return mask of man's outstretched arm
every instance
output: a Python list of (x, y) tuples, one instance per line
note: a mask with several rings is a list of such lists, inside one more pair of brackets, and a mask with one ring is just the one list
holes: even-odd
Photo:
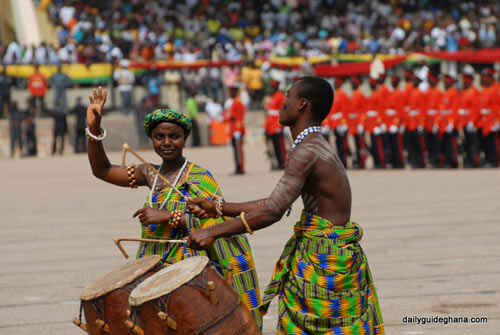
[[(232, 216), (236, 216), (244, 211), (247, 223), (252, 231), (264, 228), (280, 220), (285, 212), (300, 195), (305, 182), (318, 158), (314, 151), (313, 144), (304, 143), (291, 154), (283, 175), (269, 197), (261, 200), (243, 203), (225, 203), (223, 208), (225, 215)], [(237, 234), (245, 233), (247, 231), (240, 217), (236, 217), (223, 223), (201, 230), (193, 231), (190, 235), (188, 242), (190, 246), (196, 249), (200, 249), (205, 248), (218, 238), (231, 236)]]

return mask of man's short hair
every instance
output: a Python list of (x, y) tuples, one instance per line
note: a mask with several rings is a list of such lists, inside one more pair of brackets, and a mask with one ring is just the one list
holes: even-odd
[(298, 96), (306, 99), (310, 101), (312, 106), (311, 109), (313, 117), (316, 121), (322, 122), (329, 113), (334, 99), (334, 92), (330, 83), (322, 78), (311, 76), (306, 76), (298, 79), (296, 84), (299, 88)]

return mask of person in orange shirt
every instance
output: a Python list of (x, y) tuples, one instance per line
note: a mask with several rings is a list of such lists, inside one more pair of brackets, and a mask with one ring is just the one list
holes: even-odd
[(382, 112), (384, 109), (386, 96), (383, 96), (383, 91), (379, 89), (379, 81), (375, 78), (369, 78), (369, 84), (372, 92), (370, 96), (367, 100), (367, 106), (366, 117), (364, 122), (366, 131), (370, 137), (371, 145), (370, 149), (374, 162), (374, 167), (378, 169), (382, 168), (386, 168), (385, 152), (382, 137), (384, 133), (381, 128), (382, 124)]
[(439, 117), (437, 121), (438, 127), (438, 133), (441, 138), (441, 156), (442, 166), (453, 168), (458, 168), (458, 161), (457, 128), (459, 97), (459, 92), (455, 86), (456, 82), (455, 78), (449, 75), (445, 75), (443, 80), (445, 89), (439, 109)]
[(239, 87), (235, 86), (231, 86), (229, 89), (230, 99), (226, 102), (225, 111), (225, 121), (229, 123), (231, 142), (233, 149), (235, 164), (235, 174), (245, 174), (243, 144), (245, 132), (244, 118), (245, 118), (246, 109), (239, 97)]
[(472, 74), (464, 73), (462, 75), (463, 89), (460, 94), (460, 97), (458, 129), (463, 131), (464, 136), (463, 145), (465, 153), (464, 162), (464, 167), (469, 167), (477, 168), (480, 164), (478, 131), (480, 111), (479, 110), (479, 91), (473, 84), (474, 78)]
[(427, 148), (429, 163), (435, 168), (441, 167), (440, 144), (440, 140), (438, 136), (438, 132), (439, 128), (437, 122), (439, 115), (439, 108), (444, 94), (442, 90), (438, 87), (439, 79), (438, 75), (436, 73), (429, 71), (428, 76), (429, 87), (428, 96), (428, 102), (425, 114), (425, 122), (424, 126), (426, 147)]
[(347, 127), (346, 112), (350, 109), (349, 102), (349, 97), (341, 87), (345, 81), (343, 77), (335, 77), (334, 80), (335, 96), (330, 113), (326, 120), (327, 120), (329, 128), (333, 130), (335, 137), (335, 142), (338, 155), (344, 165), (347, 169), (347, 158), (350, 153), (348, 145), (347, 137), (348, 125)]
[(272, 168), (280, 170), (284, 169), (286, 158), (286, 151), (283, 130), (283, 126), (279, 124), (279, 113), (286, 97), (283, 92), (279, 89), (280, 82), (273, 79), (270, 83), (272, 91), (270, 99), (267, 105), (267, 113), (264, 125), (264, 129), (266, 136), (266, 140), (268, 140), (272, 143), (273, 149), (273, 158), (277, 161), (277, 166)]
[(389, 150), (389, 155), (388, 157), (391, 164), (392, 168), (404, 168), (405, 162), (403, 140), (403, 127), (401, 121), (404, 110), (404, 92), (398, 88), (401, 79), (396, 75), (391, 77), (391, 82), (392, 88), (386, 97), (385, 111), (383, 117), (383, 122), (387, 131), (386, 133)]
[(356, 148), (355, 159), (353, 166), (355, 168), (364, 169), (366, 161), (366, 144), (364, 136), (364, 120), (366, 112), (367, 103), (367, 99), (360, 88), (362, 81), (358, 76), (351, 76), (351, 82), (352, 90), (353, 92), (349, 102), (350, 107), (346, 114), (349, 135), (350, 134), (354, 136), (355, 148)]
[(29, 77), (28, 82), (28, 89), (32, 97), (32, 100), (35, 105), (36, 109), (38, 115), (42, 114), (45, 110), (44, 97), (47, 90), (47, 82), (45, 76), (39, 72), (39, 65), (35, 63), (34, 68), (35, 72)]
[(480, 99), (479, 103), (481, 116), (480, 117), (481, 139), (484, 144), (485, 159), (486, 163), (483, 167), (498, 167), (499, 157), (498, 158), (497, 137), (497, 133), (500, 127), (498, 119), (498, 112), (500, 107), (498, 104), (497, 97), (498, 93), (493, 85), (494, 80), (492, 68), (486, 68), (481, 75), (481, 82), (482, 90), (480, 93)]
[(426, 164), (425, 153), (425, 143), (423, 135), (425, 115), (425, 112), (427, 108), (428, 94), (419, 88), (419, 85), (421, 81), (418, 77), (414, 77), (413, 82), (414, 87), (410, 93), (408, 103), (407, 129), (409, 133), (408, 140), (408, 152), (410, 164), (415, 168), (425, 168)]

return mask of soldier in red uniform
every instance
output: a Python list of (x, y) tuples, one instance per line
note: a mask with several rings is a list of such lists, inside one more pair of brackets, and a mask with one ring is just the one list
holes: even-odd
[(244, 118), (245, 118), (246, 109), (239, 97), (239, 87), (233, 86), (229, 87), (230, 99), (226, 102), (225, 111), (225, 121), (228, 122), (230, 130), (231, 141), (233, 149), (235, 164), (235, 174), (245, 174), (244, 161), (243, 144), (245, 132)]
[(413, 83), (413, 89), (409, 92), (408, 105), (407, 124), (406, 128), (409, 133), (408, 138), (408, 149), (410, 164), (415, 168), (425, 168), (426, 164), (424, 148), (425, 148), (425, 144), (423, 134), (425, 117), (425, 113), (427, 109), (428, 94), (419, 88), (420, 79), (414, 76)]
[(349, 149), (347, 139), (347, 133), (348, 129), (346, 117), (347, 113), (350, 108), (348, 95), (341, 88), (344, 82), (344, 78), (339, 77), (334, 78), (335, 97), (333, 102), (331, 111), (327, 119), (328, 125), (333, 131), (335, 136), (335, 142), (338, 155), (344, 165), (347, 169), (347, 157), (349, 154)]
[(354, 136), (355, 146), (356, 151), (355, 156), (355, 160), (353, 166), (354, 168), (365, 169), (366, 153), (366, 144), (364, 136), (364, 121), (367, 103), (367, 99), (360, 89), (362, 82), (360, 78), (356, 76), (351, 77), (351, 82), (353, 93), (349, 102), (349, 109), (346, 115), (349, 135), (350, 134)]
[(463, 131), (464, 136), (463, 145), (465, 153), (464, 162), (464, 167), (478, 168), (480, 164), (478, 131), (480, 111), (479, 108), (479, 91), (473, 84), (474, 78), (472, 74), (464, 73), (462, 75), (463, 89), (461, 92), (460, 97), (458, 129)]
[(429, 71), (428, 76), (428, 80), (430, 87), (428, 93), (428, 102), (425, 117), (425, 126), (424, 124), (426, 147), (427, 149), (429, 162), (433, 168), (437, 168), (441, 167), (440, 146), (438, 134), (439, 126), (438, 128), (437, 120), (439, 116), (439, 110), (444, 93), (438, 86), (439, 78), (436, 73)]
[(273, 155), (277, 163), (276, 169), (282, 170), (284, 167), (286, 159), (286, 151), (283, 133), (283, 127), (279, 123), (279, 112), (286, 97), (283, 92), (279, 89), (279, 81), (274, 80), (270, 82), (272, 90), (271, 95), (267, 108), (267, 113), (264, 125), (264, 128), (267, 140), (271, 141), (273, 148)]
[(398, 87), (401, 79), (396, 75), (391, 77), (391, 82), (392, 88), (386, 98), (385, 113), (384, 111), (383, 122), (387, 130), (386, 134), (388, 143), (389, 151), (388, 159), (393, 168), (404, 168), (405, 162), (403, 140), (403, 127), (401, 121), (403, 117), (404, 109), (404, 93)]
[(496, 133), (500, 127), (498, 120), (499, 103), (497, 99), (498, 93), (493, 85), (494, 80), (493, 77), (493, 72), (491, 68), (486, 68), (481, 75), (481, 82), (482, 90), (480, 93), (480, 99), (479, 103), (480, 107), (480, 114), (481, 114), (479, 123), (481, 131), (480, 134), (484, 148), (486, 164), (483, 167), (498, 167), (499, 156), (497, 157), (498, 152), (497, 143), (497, 135)]
[(445, 75), (444, 80), (444, 86), (445, 88), (439, 109), (439, 116), (437, 121), (438, 127), (438, 133), (441, 138), (441, 159), (443, 167), (458, 168), (457, 124), (459, 99), (459, 93), (455, 86), (456, 82), (456, 79), (449, 75)]
[(386, 168), (385, 152), (382, 138), (383, 134), (381, 127), (382, 125), (382, 112), (384, 109), (386, 96), (383, 96), (383, 92), (379, 88), (379, 83), (378, 79), (370, 78), (369, 83), (372, 93), (367, 100), (367, 106), (365, 122), (365, 130), (370, 136), (371, 146), (370, 150), (374, 161), (374, 168)]

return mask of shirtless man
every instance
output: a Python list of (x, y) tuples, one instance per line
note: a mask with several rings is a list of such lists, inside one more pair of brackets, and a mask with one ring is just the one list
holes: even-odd
[(278, 221), (297, 198), (302, 197), (304, 208), (300, 219), (294, 227), (295, 233), (286, 245), (278, 262), (270, 283), (266, 289), (261, 310), (266, 312), (272, 299), (279, 294), (279, 319), (276, 334), (296, 334), (304, 332), (310, 334), (329, 332), (336, 333), (359, 333), (384, 334), (384, 328), (375, 288), (365, 255), (359, 243), (363, 232), (357, 224), (350, 221), (351, 207), (351, 190), (343, 164), (320, 133), (320, 124), (329, 112), (333, 101), (333, 91), (329, 83), (317, 77), (303, 77), (298, 80), (288, 92), (280, 113), (279, 122), (284, 126), (289, 126), (294, 142), (287, 161), (284, 174), (268, 198), (244, 203), (214, 202), (204, 199), (192, 199), (188, 207), (198, 217), (230, 216), (234, 218), (214, 227), (192, 231), (188, 239), (188, 246), (197, 249), (207, 248), (217, 239), (264, 228)]

